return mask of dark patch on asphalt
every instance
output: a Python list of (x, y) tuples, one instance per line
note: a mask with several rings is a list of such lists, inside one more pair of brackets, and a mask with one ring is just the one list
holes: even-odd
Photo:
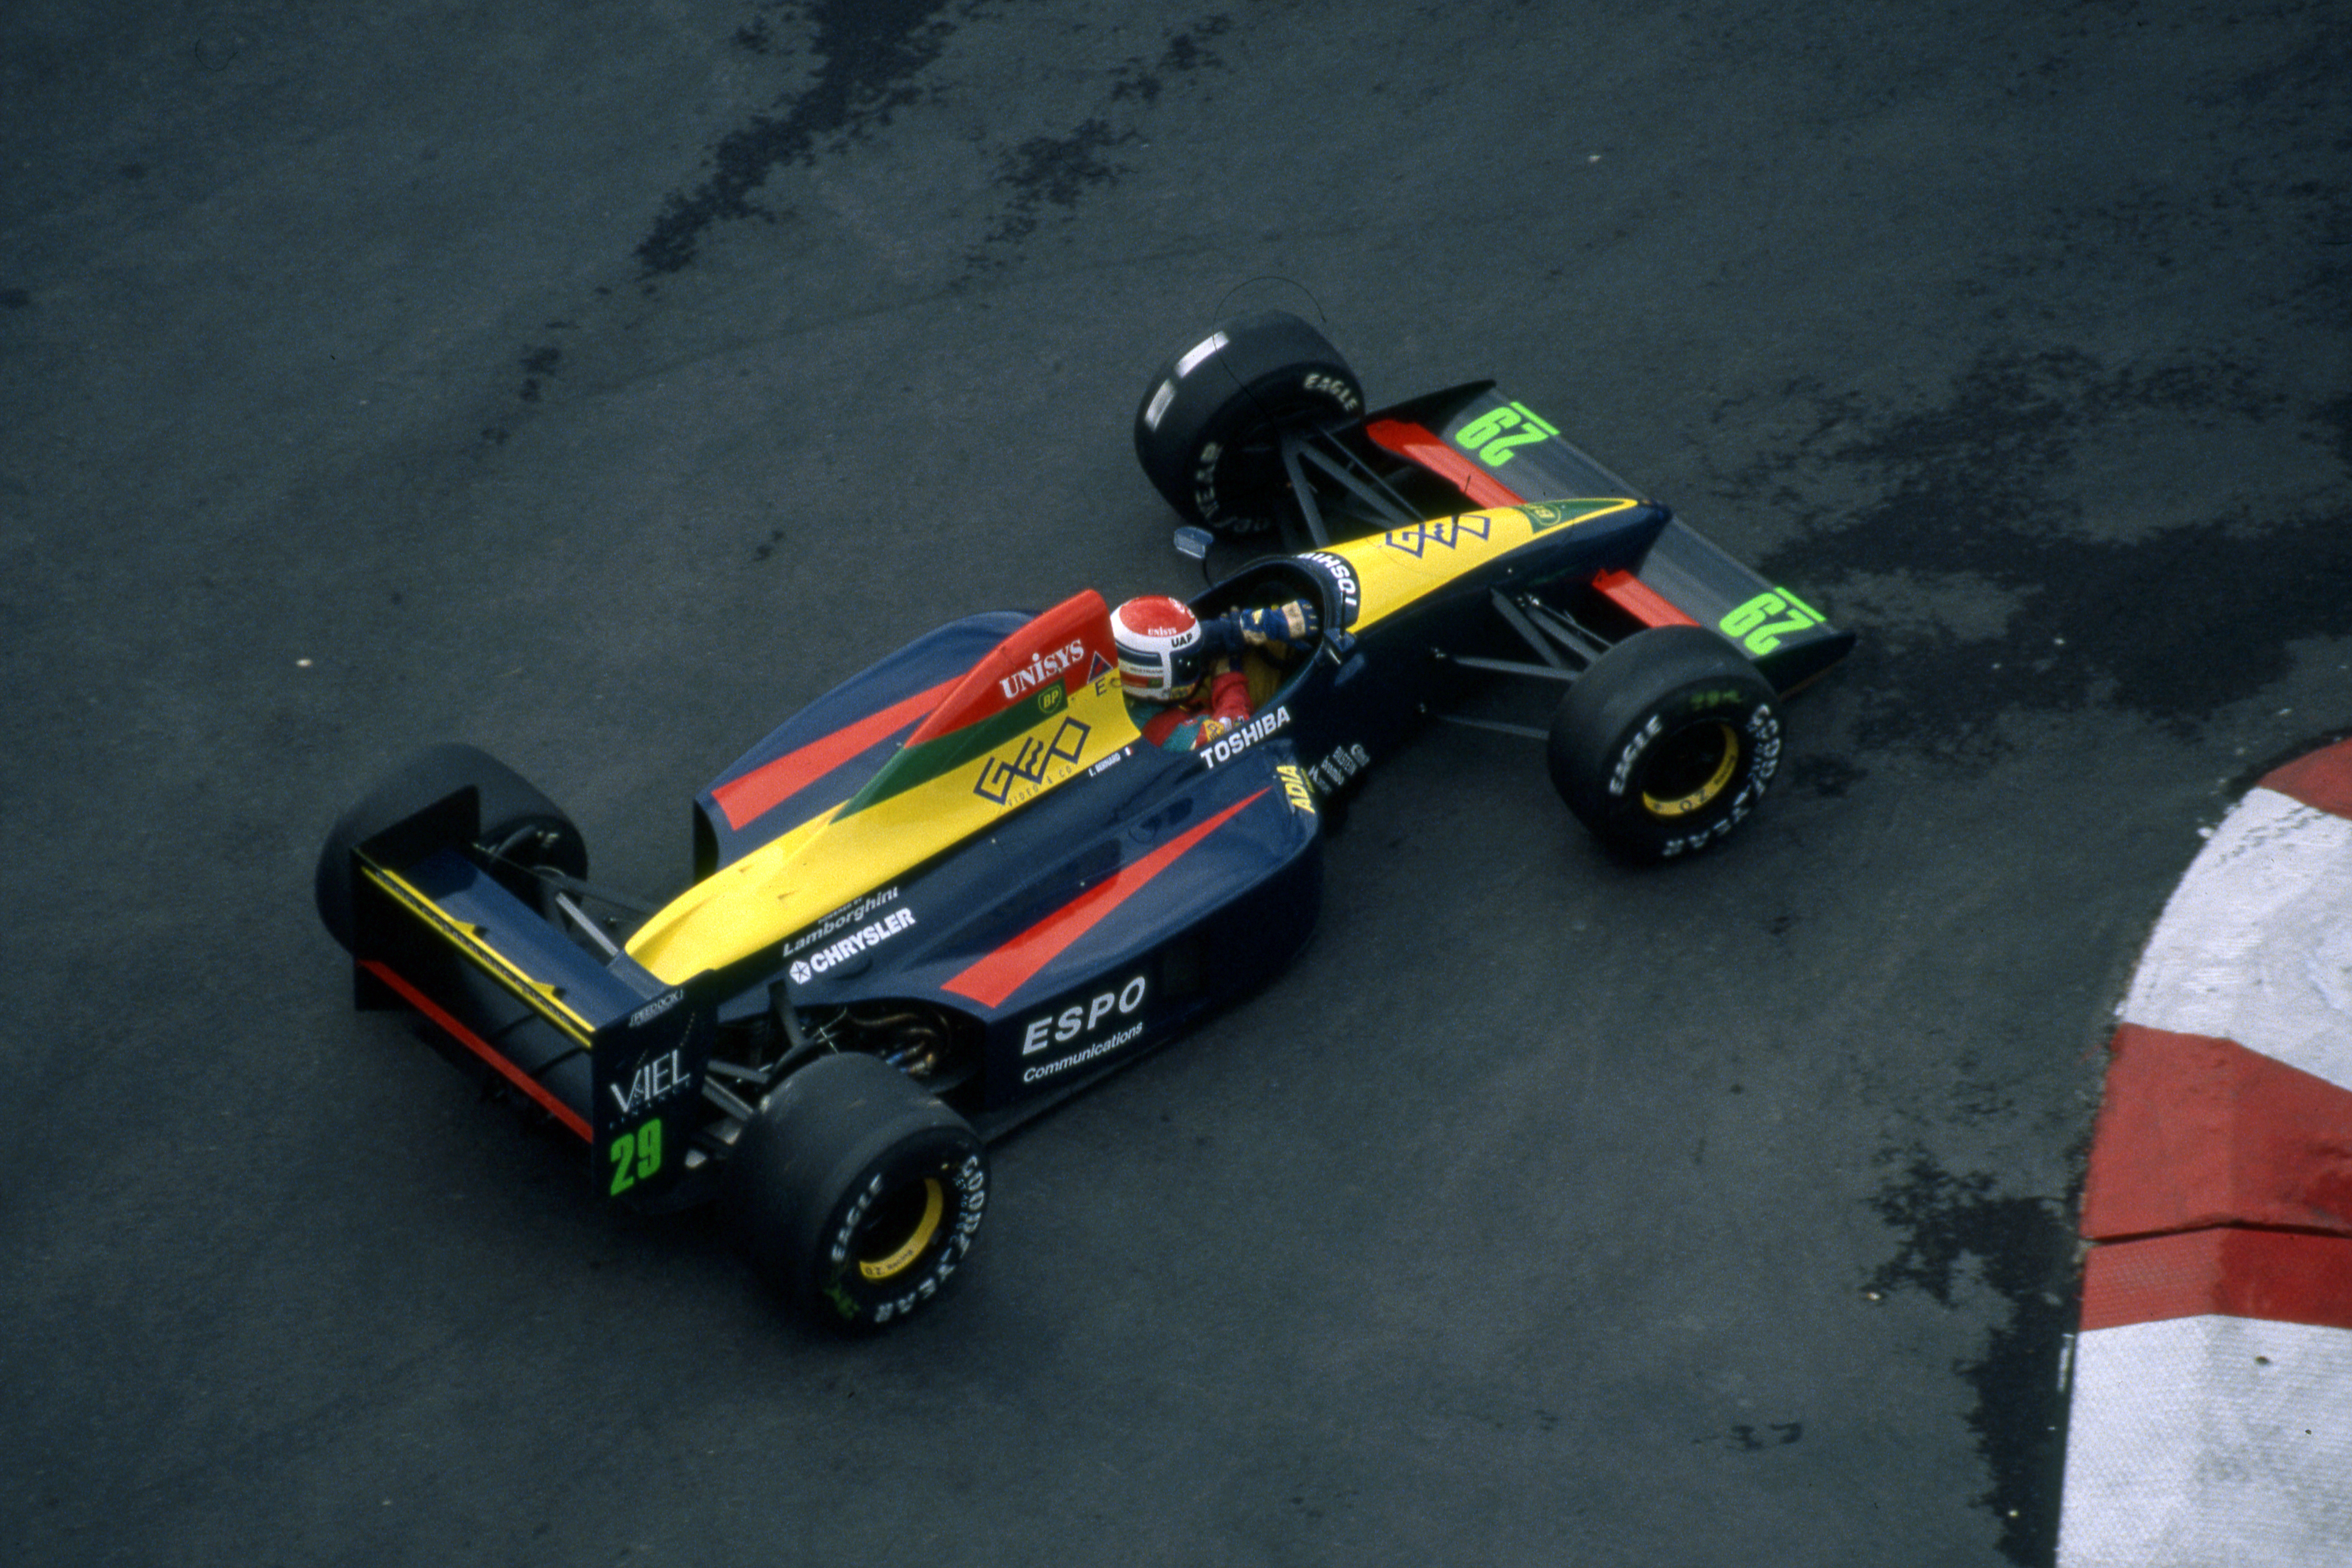
[(31, 296), (27, 289), (16, 288), (0, 289), (0, 308), (16, 309), (26, 309), (31, 305)]
[(1845, 757), (1832, 754), (1816, 754), (1798, 757), (1792, 766), (1790, 783), (1792, 788), (1817, 797), (1835, 798), (1843, 797), (1852, 786), (1868, 776), (1867, 772)]
[(765, 56), (778, 53), (778, 45), (765, 16), (760, 16), (740, 27), (730, 40), (737, 47), (750, 53)]
[(1034, 138), (1020, 144), (1004, 161), (994, 184), (1013, 189), (1006, 215), (987, 235), (989, 243), (1004, 243), (1025, 238), (1036, 229), (1038, 207), (1047, 204), (1066, 210), (1075, 208), (1081, 194), (1089, 186), (1112, 183), (1128, 171), (1127, 166), (1108, 162), (1098, 155), (1108, 148), (1137, 140), (1134, 131), (1115, 132), (1102, 120), (1089, 120), (1063, 138)]
[(1871, 1274), (1864, 1288), (1873, 1297), (1915, 1289), (1950, 1308), (1966, 1259), (1974, 1259), (1974, 1276), (2010, 1303), (2008, 1318), (1989, 1330), (1983, 1354), (1953, 1369), (1979, 1396), (1967, 1420), (1993, 1485), (1971, 1502), (1992, 1512), (2000, 1526), (2001, 1552), (2020, 1564), (2047, 1563), (2055, 1557), (2067, 1402), (2060, 1373), (2063, 1347), (2074, 1326), (2077, 1288), (2074, 1233), (2067, 1200), (1997, 1195), (1990, 1174), (1950, 1175), (1922, 1150), (1884, 1151), (1879, 1163), (1902, 1168), (1872, 1201), (1872, 1206), (1903, 1238), (1895, 1255)]
[(1695, 1443), (1717, 1446), (1736, 1451), (1750, 1452), (1794, 1444), (1801, 1440), (1804, 1427), (1802, 1422), (1770, 1423), (1759, 1429), (1750, 1424), (1732, 1425), (1727, 1433), (1695, 1439)]
[(542, 346), (529, 351), (523, 355), (520, 363), (527, 375), (519, 394), (522, 401), (534, 402), (540, 399), (543, 380), (553, 373), (562, 357), (561, 349), (551, 346)]
[[(940, 17), (947, 0), (816, 0), (798, 9), (810, 34), (809, 51), (824, 61), (807, 88), (776, 113), (761, 115), (721, 139), (710, 153), (711, 174), (690, 193), (672, 193), (635, 254), (646, 276), (676, 273), (693, 260), (705, 230), (723, 220), (770, 216), (751, 198), (777, 166), (811, 162), (824, 139), (868, 133), (920, 96), (911, 80), (937, 58), (955, 25)], [(736, 32), (734, 45), (764, 55), (776, 49), (764, 16)]]
[[(1865, 746), (1918, 748), (1956, 761), (1998, 754), (1997, 723), (2004, 711), (2072, 712), (2095, 705), (2134, 710), (2182, 733), (2291, 673), (2292, 642), (2344, 632), (2344, 584), (2352, 581), (2352, 534), (2338, 509), (2287, 517), (2239, 510), (2119, 542), (2093, 536), (2082, 500), (2068, 493), (2078, 455), (2110, 423), (2160, 416), (2184, 430), (2227, 431), (2299, 416), (2252, 369), (2218, 362), (2113, 370), (2078, 350), (1981, 356), (1941, 406), (1873, 418), (1853, 399), (1800, 384), (1787, 395), (1815, 408), (1815, 427), (1789, 451), (1737, 478), (1745, 497), (1805, 519), (1806, 534), (1764, 557), (1765, 574), (1819, 591), (1838, 618), (1864, 634), (1844, 679), (1861, 696), (1857, 739)], [(1835, 515), (1806, 495), (1806, 477), (1832, 467), (1856, 471), (1875, 499)], [(1871, 600), (1909, 595), (1915, 604), (1893, 636), (1873, 636)], [(2301, 416), (2338, 432), (2337, 450), (2352, 447), (2340, 405)], [(2230, 647), (2199, 647), (2201, 628), (2231, 626)], [(1938, 607), (1974, 606), (1976, 625)]]
[(1222, 68), (1224, 63), (1206, 44), (1231, 30), (1232, 21), (1228, 16), (1217, 15), (1203, 18), (1192, 28), (1171, 38), (1156, 62), (1147, 65), (1141, 57), (1131, 57), (1116, 71), (1111, 95), (1113, 101), (1135, 100), (1148, 106), (1156, 103), (1163, 89), (1163, 78), (1173, 75), (1185, 75), (1208, 68)]

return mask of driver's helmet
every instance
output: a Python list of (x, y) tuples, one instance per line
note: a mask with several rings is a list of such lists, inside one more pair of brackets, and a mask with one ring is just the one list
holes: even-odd
[(1185, 605), (1169, 596), (1155, 595), (1132, 598), (1120, 605), (1111, 616), (1125, 694), (1130, 697), (1165, 704), (1181, 700), (1199, 684), (1204, 670), (1203, 634), (1198, 619)]

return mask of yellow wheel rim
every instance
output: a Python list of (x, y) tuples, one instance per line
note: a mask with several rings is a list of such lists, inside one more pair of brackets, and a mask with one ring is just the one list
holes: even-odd
[(920, 1215), (905, 1242), (886, 1257), (877, 1260), (860, 1260), (857, 1267), (862, 1277), (869, 1280), (886, 1280), (906, 1270), (919, 1258), (938, 1233), (945, 1212), (944, 1191), (936, 1178), (925, 1178), (923, 1206)]
[[(1740, 756), (1739, 734), (1729, 726), (1720, 722), (1698, 727), (1711, 733), (1719, 754), (1711, 773), (1687, 794), (1660, 796), (1645, 787), (1641, 798), (1645, 810), (1654, 816), (1671, 819), (1682, 817), (1704, 808), (1721, 795), (1737, 773)], [(1676, 736), (1674, 749), (1680, 755), (1669, 757), (1667, 765), (1656, 771), (1666, 774), (1667, 788), (1675, 788), (1704, 763), (1705, 752), (1697, 747), (1697, 735)]]

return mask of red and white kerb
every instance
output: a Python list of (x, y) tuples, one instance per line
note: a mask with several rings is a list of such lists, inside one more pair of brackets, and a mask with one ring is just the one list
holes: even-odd
[(2352, 742), (2317, 752), (2267, 776), (2217, 828), (2167, 905), (2122, 1006), (2086, 1177), (2082, 1220), (2085, 1258), (2057, 1560), (2060, 1568), (2150, 1568), (2224, 1563), (2305, 1568), (2352, 1563)]

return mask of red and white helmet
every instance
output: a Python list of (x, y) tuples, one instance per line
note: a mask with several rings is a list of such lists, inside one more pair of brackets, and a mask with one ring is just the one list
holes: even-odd
[(1198, 619), (1186, 605), (1171, 597), (1155, 595), (1132, 598), (1120, 605), (1111, 617), (1124, 689), (1129, 696), (1151, 701), (1174, 702), (1188, 695), (1202, 678), (1204, 659), (1203, 635)]

